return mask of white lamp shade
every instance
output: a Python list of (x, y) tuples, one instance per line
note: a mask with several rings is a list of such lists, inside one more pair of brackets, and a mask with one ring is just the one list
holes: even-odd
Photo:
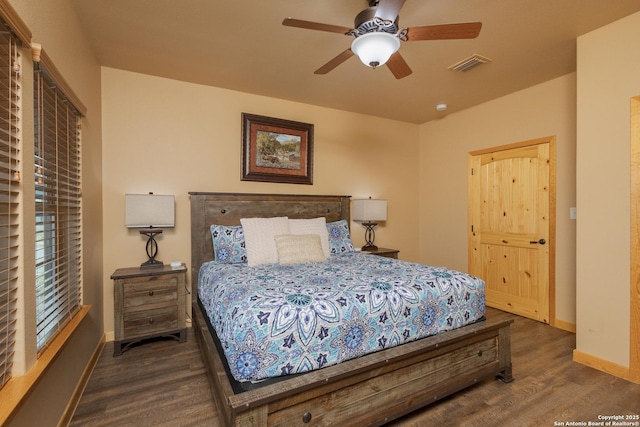
[(369, 199), (353, 199), (353, 208), (352, 217), (354, 221), (363, 222), (375, 222), (386, 221), (387, 217), (387, 200)]
[(126, 208), (125, 218), (126, 226), (130, 228), (139, 228), (148, 227), (165, 228), (174, 227), (175, 209), (175, 195), (135, 194), (125, 194), (125, 201)]
[(396, 52), (400, 46), (400, 42), (398, 38), (390, 33), (380, 32), (372, 32), (361, 35), (352, 42), (351, 49), (360, 59), (366, 65), (374, 68), (384, 64), (389, 60), (390, 56)]

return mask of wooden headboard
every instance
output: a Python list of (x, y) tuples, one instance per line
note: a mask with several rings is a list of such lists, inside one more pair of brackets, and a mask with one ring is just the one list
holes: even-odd
[(191, 285), (193, 290), (192, 295), (196, 298), (197, 293), (196, 289), (199, 269), (203, 262), (213, 260), (213, 249), (210, 228), (210, 224), (231, 225), (240, 225), (240, 218), (288, 216), (290, 218), (313, 218), (325, 216), (327, 223), (344, 219), (349, 223), (350, 217), (350, 196), (312, 195), (256, 194), (190, 192), (191, 208)]

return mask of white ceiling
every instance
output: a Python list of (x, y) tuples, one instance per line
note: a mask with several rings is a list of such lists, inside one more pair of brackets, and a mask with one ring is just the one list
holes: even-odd
[[(414, 72), (409, 76), (398, 81), (385, 66), (374, 70), (363, 65), (355, 56), (326, 75), (315, 75), (314, 71), (351, 45), (352, 37), (333, 33), (281, 26), (281, 21), (286, 17), (350, 27), (356, 14), (368, 6), (365, 0), (89, 0), (72, 0), (89, 41), (102, 65), (137, 72), (414, 123), (423, 123), (574, 71), (576, 67), (576, 37), (640, 10), (639, 0), (407, 0), (400, 13), (400, 27), (480, 21), (484, 24), (477, 39), (403, 42), (399, 51)], [(451, 71), (448, 67), (473, 54), (479, 54), (493, 61), (466, 72)], [(444, 102), (449, 106), (445, 113), (436, 112), (435, 105)]]

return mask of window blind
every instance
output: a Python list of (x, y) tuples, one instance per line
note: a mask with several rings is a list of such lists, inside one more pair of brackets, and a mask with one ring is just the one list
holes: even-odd
[(80, 308), (81, 292), (81, 193), (80, 170), (80, 132), (79, 123), (81, 115), (61, 90), (42, 63), (36, 62), (34, 66), (34, 83), (35, 139), (34, 156), (35, 170), (36, 284), (37, 348), (40, 353), (66, 323)]
[(19, 181), (20, 177), (18, 160), (19, 156), (20, 132), (18, 119), (21, 87), (19, 68), (20, 64), (19, 50), (20, 44), (19, 40), (13, 36), (4, 22), (0, 21), (0, 388), (10, 379), (14, 352), (17, 302), (18, 230)]

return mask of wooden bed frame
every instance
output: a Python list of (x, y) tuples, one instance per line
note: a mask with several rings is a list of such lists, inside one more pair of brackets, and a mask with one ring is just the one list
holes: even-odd
[(487, 320), (444, 333), (384, 350), (352, 360), (239, 393), (235, 393), (225, 370), (224, 354), (219, 354), (197, 300), (197, 281), (200, 264), (213, 258), (212, 242), (209, 228), (211, 224), (240, 225), (240, 218), (286, 216), (293, 218), (309, 218), (325, 216), (328, 222), (350, 218), (350, 196), (340, 196), (206, 193), (191, 192), (191, 275), (194, 329), (208, 372), (212, 390), (220, 419), (226, 426), (365, 425), (381, 425), (489, 377), (497, 377), (505, 381), (512, 381), (510, 343), (510, 321)]

